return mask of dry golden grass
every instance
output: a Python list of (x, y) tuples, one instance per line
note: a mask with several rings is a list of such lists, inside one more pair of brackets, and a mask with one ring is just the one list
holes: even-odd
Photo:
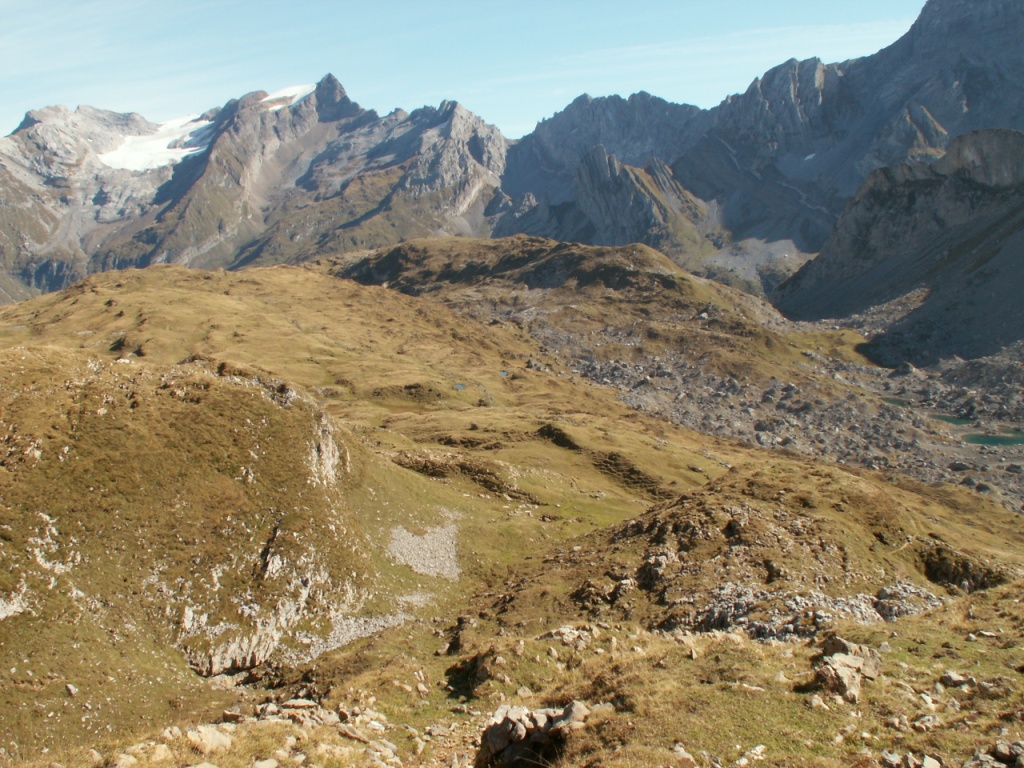
[[(406, 765), (450, 765), (452, 756), (472, 757), (472, 742), (490, 711), (528, 686), (531, 706), (582, 698), (598, 706), (590, 727), (569, 744), (565, 765), (672, 765), (674, 743), (730, 761), (764, 743), (768, 765), (849, 765), (886, 746), (961, 755), (991, 740), (1000, 726), (1016, 733), (1022, 617), (1015, 584), (961, 597), (927, 581), (923, 554), (929, 541), (997, 567), (1021, 564), (1019, 519), (969, 494), (757, 451), (681, 430), (624, 408), (610, 392), (577, 380), (515, 323), (484, 326), (434, 302), (294, 268), (207, 273), (164, 267), (95, 276), (65, 293), (42, 297), (0, 311), (0, 431), (8, 451), (0, 466), (0, 598), (11, 599), (26, 572), (36, 596), (32, 608), (0, 622), (0, 688), (4, 750), (26, 765), (81, 764), (88, 745), (111, 757), (171, 726), (210, 721), (232, 701), (247, 708), (265, 692), (213, 691), (190, 671), (175, 644), (177, 616), (158, 611), (152, 569), (211, 597), (211, 614), (230, 614), (232, 594), (281, 590), (238, 563), (239, 520), (264, 544), (269, 510), (277, 510), (297, 558), (311, 541), (364, 592), (360, 616), (407, 611), (409, 622), (297, 666), (285, 664), (263, 679), (280, 698), (303, 691), (331, 706), (374, 698)], [(794, 589), (812, 582), (830, 595), (868, 590), (901, 577), (950, 597), (946, 607), (887, 626), (835, 625), (856, 642), (890, 643), (885, 680), (866, 686), (863, 705), (808, 708), (814, 645), (754, 643), (739, 635), (710, 635), (680, 640), (648, 632), (667, 611), (656, 592), (634, 591), (630, 611), (608, 610), (599, 639), (578, 651), (541, 636), (557, 626), (595, 621), (571, 595), (612, 568), (635, 573), (654, 541), (645, 531), (707, 518), (706, 558), (740, 551), (720, 535), (728, 508), (747, 510), (748, 540), (728, 571), (710, 565), (671, 577), (670, 589), (698, 596), (726, 578), (761, 579), (764, 559), (783, 561)], [(609, 280), (639, 280), (637, 318), (658, 305), (658, 290), (679, 301), (679, 317), (728, 296), (712, 285), (679, 277), (654, 254), (633, 272), (620, 249), (593, 265), (578, 264), (568, 291)], [(687, 343), (705, 345), (709, 364), (791, 372), (798, 350), (738, 306), (728, 321)], [(919, 693), (931, 689), (946, 665), (985, 679), (1009, 678), (1005, 694), (990, 699), (950, 691), (949, 728), (922, 734), (885, 725), (894, 715), (918, 715)], [(397, 527), (418, 536), (450, 523), (456, 526), (460, 581), (416, 573), (387, 554)], [(320, 413), (327, 413), (345, 457), (341, 481), (329, 490), (311, 482), (307, 458)], [(282, 737), (272, 728), (242, 726), (233, 752), (214, 761), (222, 768), (251, 765)], [(366, 764), (363, 753), (317, 754), (319, 743), (351, 746), (326, 733), (301, 733), (310, 765)], [(560, 298), (568, 328), (583, 335), (608, 318), (607, 307), (569, 306)], [(455, 722), (451, 739), (435, 739), (417, 759), (408, 730)], [(773, 542), (767, 534), (780, 513), (803, 522), (806, 535)], [(80, 550), (84, 559), (62, 574), (37, 567), (35, 548), (51, 563)], [(451, 270), (469, 270), (469, 245), (449, 243)], [(450, 654), (434, 653), (455, 637), (458, 616), (470, 617)], [(57, 521), (51, 550), (40, 511)], [(837, 336), (817, 340), (845, 351), (853, 340)], [(515, 303), (516, 291), (477, 299)], [(840, 553), (820, 560), (815, 540)], [(676, 344), (667, 331), (643, 344)], [(219, 592), (207, 576), (222, 562)], [(201, 760), (174, 747), (180, 765)], [(253, 484), (240, 472), (253, 464)], [(324, 526), (344, 525), (344, 538)]]
[[(306, 541), (337, 542), (317, 549), (332, 572), (350, 573), (364, 616), (416, 609), (398, 598), (422, 592), (439, 612), (534, 549), (642, 512), (657, 488), (688, 488), (706, 479), (687, 468), (698, 457), (712, 474), (738, 450), (635, 416), (598, 388), (525, 366), (528, 359), (555, 366), (522, 334), (478, 327), (433, 304), (297, 269), (255, 270), (239, 274), (158, 268), (96, 276), (66, 293), (45, 296), (0, 312), (0, 338), (6, 348), (0, 417), (8, 451), (0, 476), (7, 567), (0, 576), (4, 599), (14, 599), (25, 577), (33, 607), (0, 624), (0, 649), (5, 675), (6, 732), (19, 742), (18, 755), (41, 745), (97, 737), (96, 727), (124, 732), (218, 707), (231, 696), (209, 695), (173, 646), (185, 600), (163, 617), (157, 582), (219, 594), (208, 620), (230, 620), (235, 595), (254, 589), (268, 605), (275, 595), (251, 563), (235, 554), (240, 534), (257, 557), (274, 524)], [(457, 524), (462, 583), (418, 574), (388, 556), (390, 537), (398, 525), (419, 534), (450, 520)], [(320, 412), (329, 413), (345, 456), (343, 478), (328, 492), (309, 482), (307, 462)], [(57, 557), (82, 559), (65, 573), (49, 572), (33, 560), (33, 539), (46, 539), (43, 514), (54, 521)], [(545, 436), (551, 423), (573, 432), (583, 448), (564, 449)], [(622, 469), (640, 465), (651, 482), (639, 485)], [(699, 457), (707, 448), (723, 451), (720, 463)], [(77, 698), (66, 695), (66, 681), (81, 689)], [(431, 468), (458, 467), (448, 476)], [(608, 462), (613, 453), (630, 461)]]

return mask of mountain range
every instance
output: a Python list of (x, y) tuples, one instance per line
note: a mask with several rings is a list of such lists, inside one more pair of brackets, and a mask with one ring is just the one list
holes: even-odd
[(509, 141), (494, 127), (455, 102), (382, 116), (358, 106), (332, 75), (315, 85), (271, 94), (254, 92), (194, 118), (157, 126), (134, 114), (56, 107), (30, 111), (14, 133), (0, 141), (0, 289), (11, 299), (60, 288), (94, 271), (159, 263), (226, 268), (306, 261), (328, 253), (371, 248), (432, 235), (506, 236), (519, 233), (604, 246), (640, 242), (657, 247), (688, 268), (766, 294), (825, 244), (846, 204), (872, 170), (906, 161), (925, 162), (941, 155), (957, 135), (979, 128), (1022, 129), (1024, 57), (1016, 40), (1024, 12), (1014, 0), (930, 0), (905, 36), (875, 55), (828, 65), (816, 59), (784, 62), (711, 110), (674, 104), (644, 93), (595, 99), (583, 95), (518, 141)]

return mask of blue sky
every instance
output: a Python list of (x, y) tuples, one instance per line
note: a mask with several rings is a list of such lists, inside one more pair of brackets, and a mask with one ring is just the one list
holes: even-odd
[(859, 0), (853, 3), (830, 0), (632, 0), (552, 0), (415, 2), (411, 0), (294, 0), (290, 2), (259, 0), (0, 0), (0, 136), (13, 131), (27, 110), (53, 104), (85, 104), (117, 111), (136, 111), (157, 122), (210, 108), (248, 92), (314, 82), (330, 71), (358, 103), (383, 113), (456, 99), (515, 139), (583, 93), (598, 96), (646, 91), (673, 101), (712, 107), (728, 94), (742, 91), (765, 70), (792, 57), (838, 61), (875, 52), (904, 34), (919, 13), (925, 0)]

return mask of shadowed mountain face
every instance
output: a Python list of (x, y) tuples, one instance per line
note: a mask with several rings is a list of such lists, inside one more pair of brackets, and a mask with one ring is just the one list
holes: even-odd
[(379, 247), (414, 237), (442, 235), (503, 236), (520, 233), (606, 246), (638, 241), (663, 250), (681, 265), (757, 291), (768, 291), (800, 263), (797, 253), (819, 251), (848, 199), (871, 170), (903, 161), (938, 157), (958, 134), (981, 128), (1024, 128), (1024, 54), (1019, 46), (1024, 10), (1012, 0), (930, 0), (909, 33), (882, 52), (841, 63), (789, 60), (711, 110), (670, 103), (642, 92), (629, 97), (579, 98), (517, 142), (508, 143), (498, 130), (455, 103), (382, 116), (359, 107), (331, 75), (310, 91), (272, 98), (259, 91), (172, 127), (153, 125), (141, 117), (83, 107), (73, 112), (57, 106), (30, 112), (15, 134), (0, 140), (0, 295), (10, 299), (62, 287), (92, 271), (162, 262), (227, 267), (302, 261), (327, 253)]
[(793, 238), (804, 250), (819, 250), (844, 202), (872, 169), (941, 152), (955, 136), (969, 130), (986, 127), (1020, 127), (1024, 57), (1015, 41), (1024, 25), (1024, 8), (1008, 0), (966, 4), (957, 0), (931, 0), (907, 35), (875, 55), (836, 64), (791, 60), (754, 81), (744, 94), (731, 97), (714, 110), (714, 126), (672, 165), (682, 183), (704, 199), (716, 198), (725, 208), (723, 224), (735, 233), (753, 234), (766, 239)]
[(1020, 253), (1024, 250), (1024, 133), (1013, 131), (980, 131), (957, 138), (942, 159), (930, 165), (907, 165), (875, 171), (851, 201), (823, 252), (778, 289), (774, 299), (781, 310), (795, 319), (842, 318), (880, 308), (882, 330), (872, 343), (873, 354), (892, 364), (905, 359), (921, 366), (954, 356), (970, 358), (992, 355), (1024, 338), (1024, 320), (1015, 309), (1022, 277)]

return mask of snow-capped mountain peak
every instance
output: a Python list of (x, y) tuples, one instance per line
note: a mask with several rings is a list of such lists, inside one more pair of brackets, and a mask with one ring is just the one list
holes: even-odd
[(314, 92), (316, 88), (316, 84), (306, 84), (285, 88), (270, 94), (261, 101), (267, 104), (272, 111), (277, 111), (285, 107), (291, 106), (307, 97)]

